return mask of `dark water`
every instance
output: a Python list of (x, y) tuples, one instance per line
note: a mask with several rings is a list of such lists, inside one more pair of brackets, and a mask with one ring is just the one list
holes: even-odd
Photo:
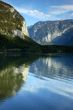
[(16, 56), (12, 57), (0, 56), (0, 110), (73, 110), (73, 54), (65, 54), (63, 55), (56, 55), (45, 57), (46, 58), (42, 57), (37, 58), (37, 57), (32, 58), (32, 56), (26, 55), (27, 56), (17, 57)]

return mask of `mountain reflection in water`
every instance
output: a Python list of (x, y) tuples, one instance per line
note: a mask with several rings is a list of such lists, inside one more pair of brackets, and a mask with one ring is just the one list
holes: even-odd
[(0, 101), (2, 98), (2, 100), (9, 97), (9, 96), (13, 96), (17, 94), (15, 93), (20, 89), (23, 84), (27, 79), (28, 74), (29, 70), (29, 65), (32, 59), (29, 61), (28, 62), (29, 58), (27, 59), (26, 57), (22, 58), (24, 57), (12, 57), (0, 56)]
[(36, 109), (43, 110), (60, 110), (58, 109), (65, 110), (73, 110), (73, 54), (63, 54), (61, 55), (56, 55), (45, 57), (40, 57), (38, 59), (35, 55), (32, 59), (32, 55), (27, 55), (19, 57), (7, 57), (1, 56), (0, 59), (0, 110), (21, 110), (38, 110)]
[[(46, 83), (45, 88), (46, 88), (51, 91), (61, 95), (67, 96), (71, 98), (73, 98), (73, 54), (69, 55), (68, 54), (66, 55), (62, 55), (50, 57), (43, 58), (39, 58), (37, 61), (32, 64), (30, 68), (30, 72), (34, 74), (34, 76), (43, 80), (45, 80), (45, 82), (47, 82), (49, 86), (48, 87)], [(39, 86), (40, 82), (38, 81), (37, 80), (37, 85), (33, 87), (36, 87), (38, 84), (38, 88), (40, 88)], [(35, 91), (35, 88), (34, 89)]]

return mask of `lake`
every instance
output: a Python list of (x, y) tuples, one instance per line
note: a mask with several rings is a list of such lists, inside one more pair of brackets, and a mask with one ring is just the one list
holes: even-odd
[(12, 56), (0, 55), (0, 110), (73, 110), (73, 54), (54, 54), (56, 55), (44, 56), (45, 57), (41, 56), (28, 55), (18, 56), (16, 55)]

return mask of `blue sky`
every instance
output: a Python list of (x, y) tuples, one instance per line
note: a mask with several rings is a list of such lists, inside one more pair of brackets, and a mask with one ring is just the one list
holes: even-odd
[(73, 0), (2, 0), (4, 1), (11, 4), (13, 6), (23, 15), (26, 21), (27, 25), (32, 25), (37, 22), (39, 21), (54, 20), (70, 19), (73, 19)]

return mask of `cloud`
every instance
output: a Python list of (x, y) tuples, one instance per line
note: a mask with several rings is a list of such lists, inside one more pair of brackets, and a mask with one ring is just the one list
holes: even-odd
[(62, 5), (64, 6), (59, 6), (60, 9), (69, 10), (69, 11), (73, 11), (73, 5)]
[(63, 5), (61, 6), (51, 6), (48, 11), (48, 13), (49, 13), (51, 17), (53, 17), (57, 19), (72, 19), (73, 17), (73, 5)]
[(38, 19), (45, 20), (45, 19), (49, 19), (50, 15), (38, 10), (34, 9), (35, 10), (22, 8), (17, 8), (17, 9), (20, 13), (28, 15)]
[(68, 18), (69, 19), (73, 17), (73, 5), (63, 5), (59, 6), (50, 6), (48, 7), (48, 11), (49, 12), (45, 13), (42, 11), (36, 10), (38, 9), (34, 9), (20, 8), (16, 8), (20, 13), (25, 14), (29, 16), (33, 16), (31, 17), (36, 18), (40, 20), (52, 20), (63, 19), (67, 19)]
[(73, 5), (65, 5), (61, 6), (53, 6), (49, 8), (49, 12), (52, 14), (57, 14), (55, 15), (65, 13), (71, 11), (73, 11)]

